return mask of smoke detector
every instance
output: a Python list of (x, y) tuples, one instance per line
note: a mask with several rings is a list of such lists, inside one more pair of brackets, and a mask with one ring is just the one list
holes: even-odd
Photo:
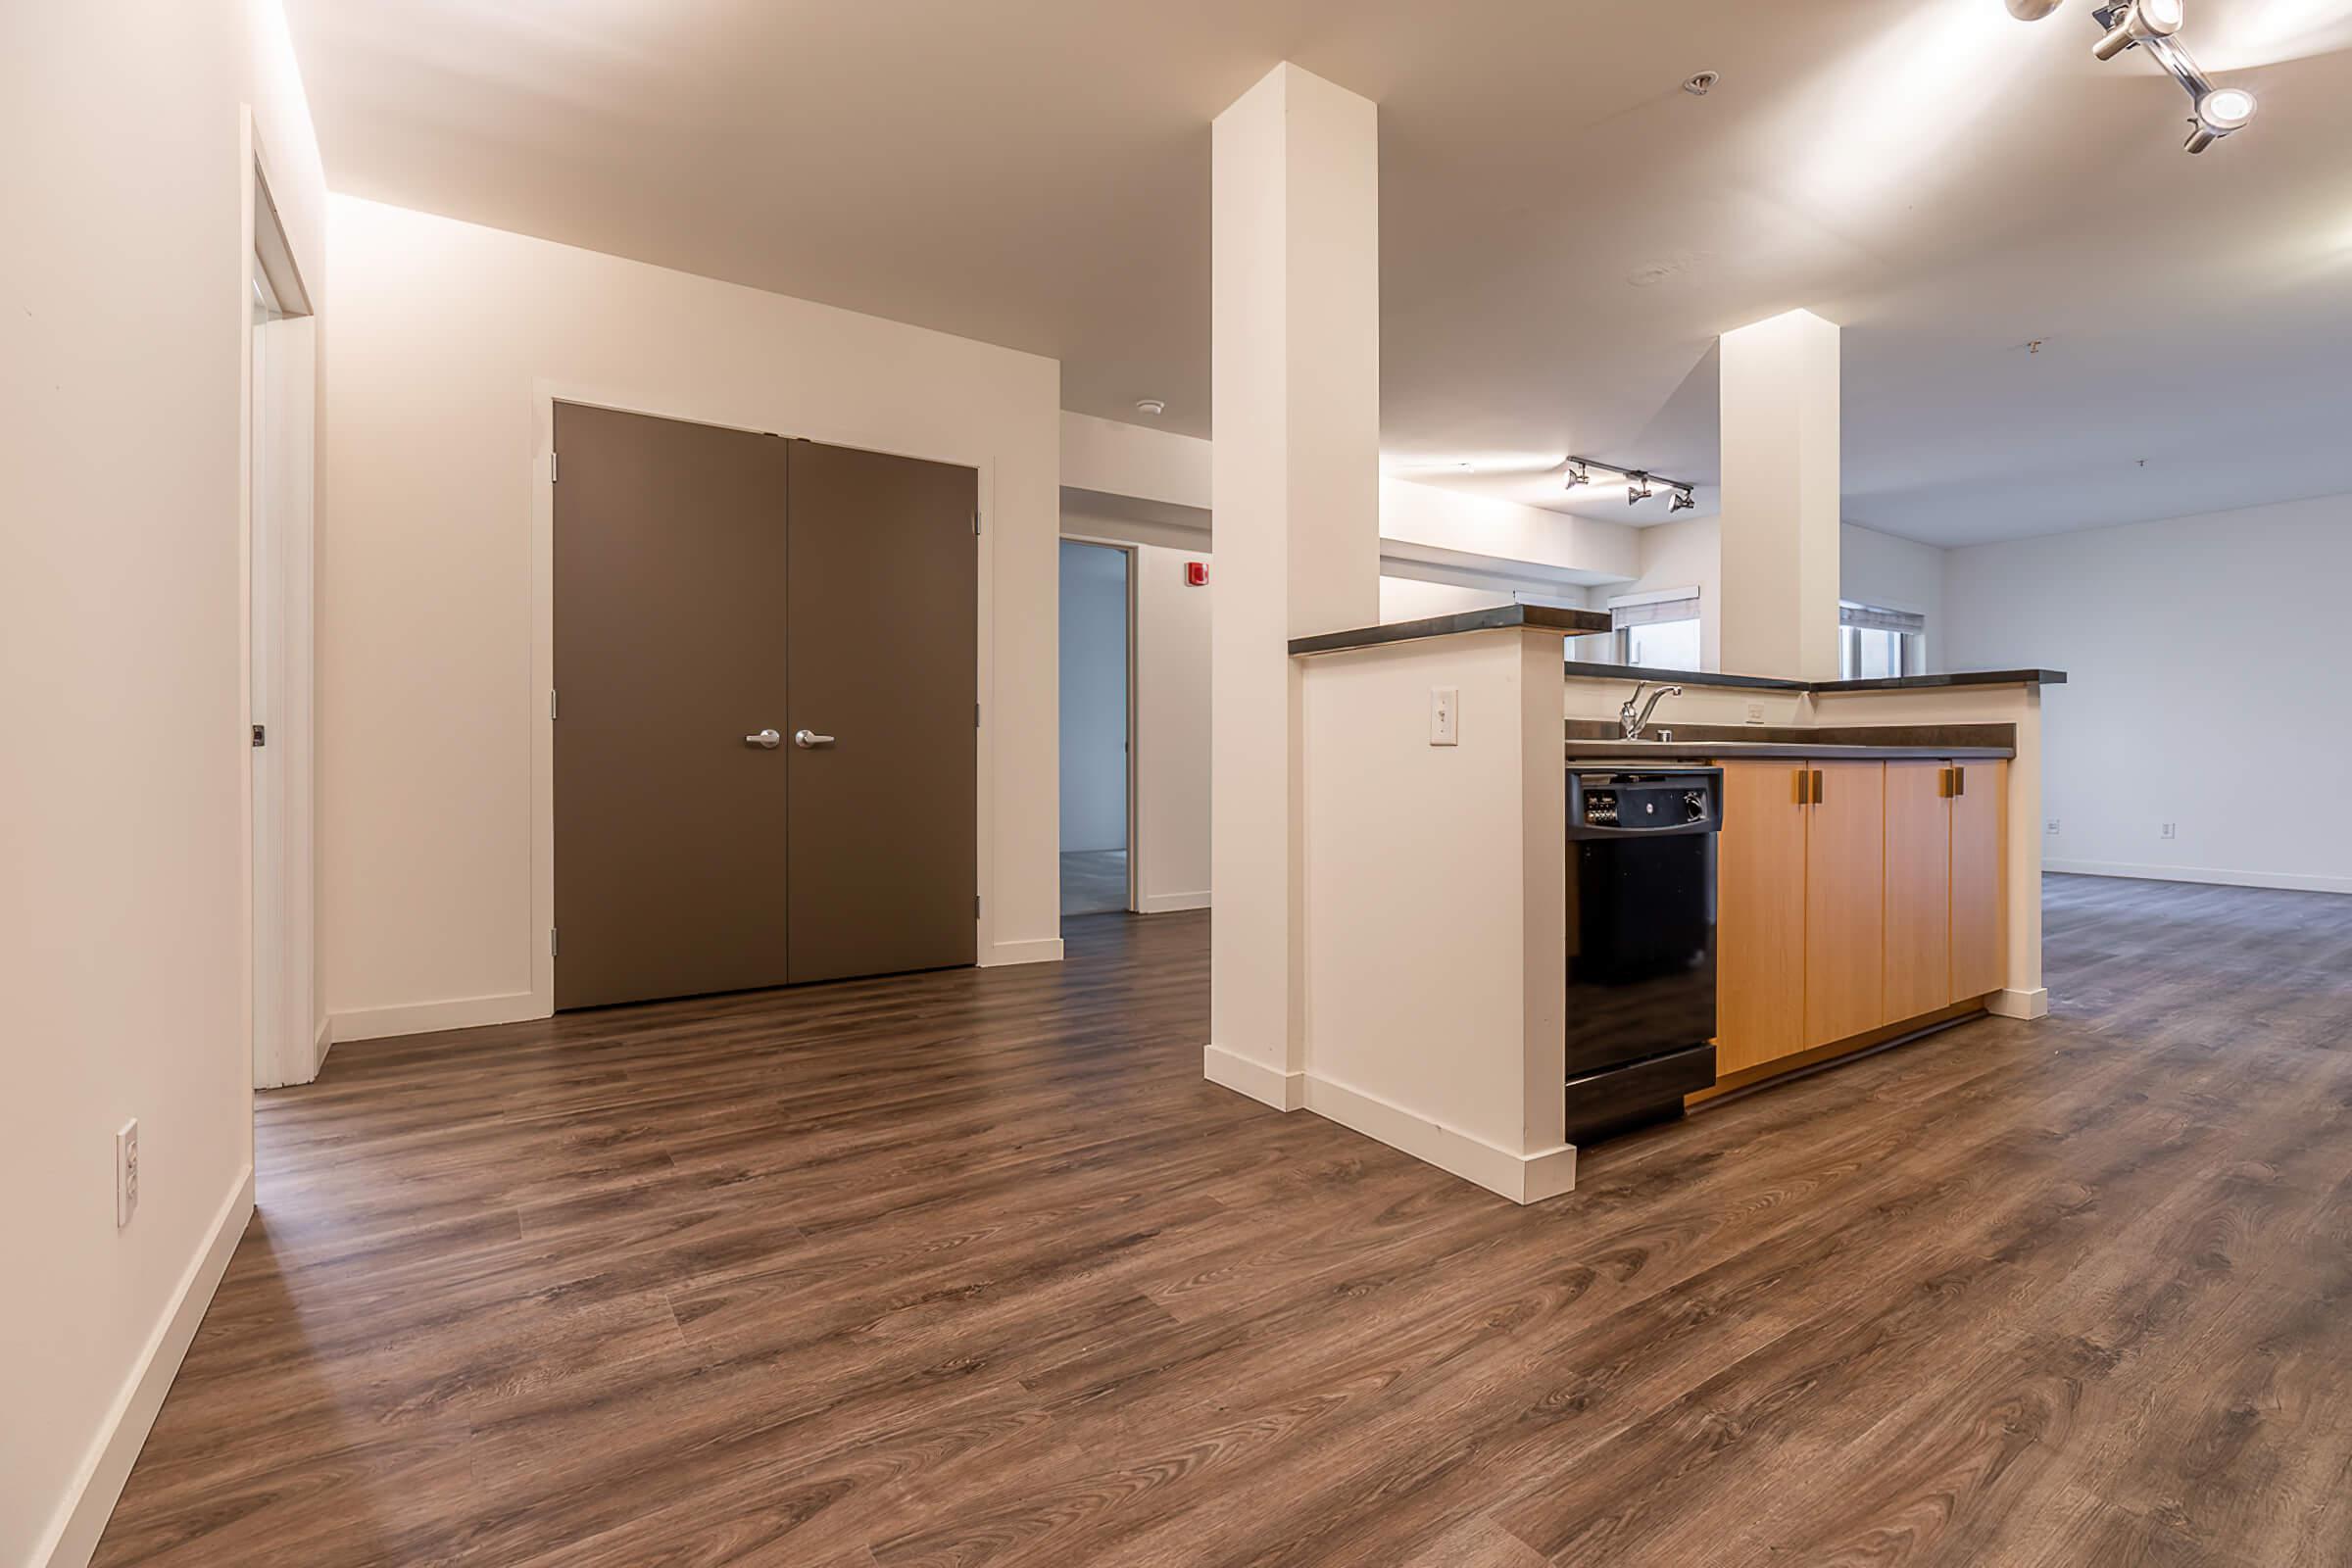
[(1694, 96), (1705, 96), (1721, 79), (1719, 72), (1709, 70), (1700, 72), (1687, 78), (1682, 84), (1683, 90)]

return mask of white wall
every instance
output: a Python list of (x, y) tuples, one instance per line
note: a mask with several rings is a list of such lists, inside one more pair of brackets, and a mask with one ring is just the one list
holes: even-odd
[[(0, 987), (7, 1012), (0, 1106), (0, 1186), (10, 1195), (1, 1235), (14, 1286), (0, 1297), (0, 1563), (84, 1562), (249, 1209), (252, 1167), (248, 806), (241, 503), (250, 172), (239, 106), (252, 105), (299, 267), (323, 301), (318, 157), (276, 5), (189, 0), (164, 6), (13, 4), (0, 8), (0, 128), (13, 152), (0, 166), (0, 473), (1, 722), (9, 739), (0, 849)], [(141, 1123), (142, 1203), (128, 1228), (115, 1227), (113, 1133), (131, 1116)]]
[[(2062, 824), (2044, 843), (2047, 868), (2352, 892), (2352, 827), (2337, 808), (2352, 771), (2352, 728), (2343, 723), (2333, 676), (2352, 662), (2343, 590), (2352, 580), (2352, 494), (1961, 549), (1949, 552), (1945, 589), (1949, 668), (2043, 666), (2067, 670), (2070, 684), (2048, 688), (2042, 817)], [(2258, 776), (2291, 781), (2280, 795), (2261, 796)], [(2179, 824), (2176, 840), (2160, 837), (2165, 821)]]
[[(1138, 910), (1149, 913), (1208, 906), (1210, 900), (1210, 687), (1208, 670), (1215, 577), (1213, 559), (1202, 551), (1142, 545), (1136, 555), (1137, 636), (1137, 835), (1135, 869)], [(1196, 560), (1210, 564), (1209, 584), (1196, 588), (1186, 583), (1185, 566)]]
[(1396, 545), (1415, 546), (1540, 565), (1573, 573), (1587, 582), (1621, 581), (1638, 571), (1639, 539), (1643, 530), (1444, 487), (1383, 476), (1379, 493), (1380, 533), (1384, 550)]
[(651, 412), (978, 466), (988, 530), (982, 546), (982, 962), (1058, 956), (1054, 671), (1058, 411), (1055, 362), (794, 299), (339, 195), (330, 207), (330, 249), (347, 305), (326, 372), (318, 627), (322, 975), (338, 1037), (528, 1015), (550, 996), (533, 832), (535, 748), (545, 748), (545, 693), (534, 678), (534, 508), (544, 506), (546, 391)]
[(1479, 587), (1383, 574), (1379, 580), (1379, 619), (1382, 624), (1438, 616), (1513, 603), (1515, 594), (1507, 589)]
[(1063, 540), (1059, 554), (1059, 846), (1063, 853), (1124, 850), (1127, 841), (1128, 615), (1127, 553), (1119, 549)]

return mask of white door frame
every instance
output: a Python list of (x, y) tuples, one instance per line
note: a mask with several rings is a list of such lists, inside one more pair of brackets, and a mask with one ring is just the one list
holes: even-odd
[[(326, 1043), (316, 1003), (313, 910), (312, 712), (313, 689), (312, 563), (315, 444), (316, 339), (311, 301), (270, 191), (269, 160), (246, 110), (242, 136), (251, 177), (245, 182), (240, 430), (240, 546), (245, 730), (266, 726), (267, 745), (247, 747), (245, 896), (250, 951), (247, 1010), (256, 1089), (310, 1082), (317, 1074)], [(257, 286), (266, 281), (282, 315), (262, 326), (253, 321)], [(257, 353), (283, 368), (256, 385)]]
[(1126, 625), (1125, 650), (1125, 791), (1127, 876), (1126, 912), (1138, 912), (1142, 857), (1139, 788), (1141, 748), (1139, 723), (1140, 612), (1139, 586), (1142, 566), (1140, 548), (1132, 541), (1065, 531), (1058, 536), (1062, 541), (1117, 551), (1125, 555)]

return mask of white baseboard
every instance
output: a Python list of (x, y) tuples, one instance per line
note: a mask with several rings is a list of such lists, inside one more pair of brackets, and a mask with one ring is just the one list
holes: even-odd
[(28, 1559), (30, 1568), (86, 1568), (165, 1398), (254, 1209), (254, 1173), (249, 1166), (227, 1197), (96, 1436), (52, 1522)]
[(979, 959), (979, 967), (995, 967), (1031, 963), (1063, 961), (1064, 954), (1063, 941), (1058, 938), (995, 943)]
[(328, 1026), (332, 1042), (343, 1043), (535, 1019), (550, 1015), (530, 991), (336, 1012), (329, 1015)]
[(332, 1017), (320, 1019), (316, 1032), (314, 1044), (314, 1077), (322, 1066), (330, 1051), (335, 1038)]
[(1145, 896), (1138, 899), (1136, 912), (1149, 914), (1207, 908), (1210, 904), (1210, 893), (1204, 891)]
[(1998, 1016), (2028, 1020), (2045, 1017), (2049, 1009), (2048, 993), (2045, 987), (2028, 991), (2006, 989), (1992, 994), (1986, 1000), (1986, 1010)]
[(1310, 1073), (1306, 1076), (1305, 1108), (1521, 1204), (1534, 1203), (1572, 1190), (1575, 1184), (1576, 1147), (1566, 1144), (1526, 1155), (1509, 1151), (1471, 1134), (1405, 1109), (1367, 1092)]
[(2050, 858), (2045, 857), (2043, 863), (2044, 872), (2341, 894), (2352, 894), (2352, 877), (2260, 872), (2230, 869)]
[(1303, 1072), (1284, 1072), (1252, 1058), (1247, 1057), (1211, 1043), (1203, 1046), (1203, 1078), (1285, 1112), (1300, 1109), (1305, 1103)]

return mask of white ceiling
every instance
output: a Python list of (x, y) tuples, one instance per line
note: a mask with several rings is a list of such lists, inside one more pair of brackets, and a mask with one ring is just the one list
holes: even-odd
[[(1164, 427), (1208, 434), (1208, 120), (1285, 57), (1382, 105), (1384, 451), (1416, 478), (1558, 506), (1557, 463), (1570, 451), (1704, 482), (1716, 473), (1712, 339), (1723, 330), (1800, 305), (1844, 325), (1846, 518), (1945, 546), (2352, 489), (2352, 0), (2188, 0), (2184, 39), (2210, 72), (2260, 93), (2256, 123), (2198, 158), (2180, 152), (2187, 99), (2138, 53), (2098, 65), (2084, 0), (2036, 24), (2013, 22), (1999, 0), (287, 0), (334, 188), (1057, 356), (1068, 409), (1131, 420), (1136, 398), (1165, 398)], [(1704, 99), (1678, 88), (1701, 69), (1723, 74)]]

